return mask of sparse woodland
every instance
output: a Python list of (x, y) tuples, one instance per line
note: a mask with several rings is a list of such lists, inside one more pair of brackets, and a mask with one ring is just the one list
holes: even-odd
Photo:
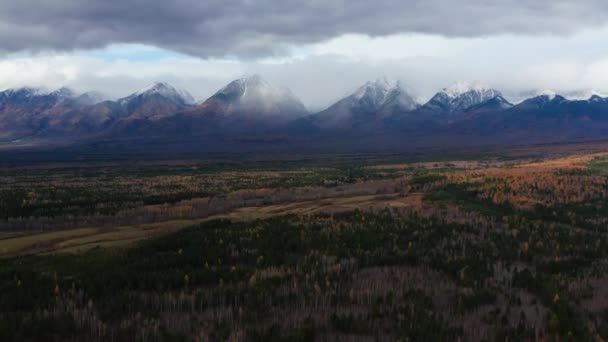
[(96, 248), (78, 254), (11, 256), (0, 259), (0, 341), (76, 340), (103, 341), (195, 340), (204, 341), (429, 340), (590, 341), (608, 339), (608, 163), (605, 155), (585, 155), (553, 160), (457, 164), (435, 163), (404, 166), (233, 171), (213, 171), (178, 168), (159, 173), (148, 170), (94, 170), (87, 174), (73, 170), (38, 171), (28, 174), (1, 174), (2, 229), (4, 233), (63, 230), (91, 225), (108, 226), (165, 220), (203, 218), (238, 208), (369, 195), (382, 204), (349, 211), (306, 211), (260, 219), (233, 221), (219, 218), (121, 248)]

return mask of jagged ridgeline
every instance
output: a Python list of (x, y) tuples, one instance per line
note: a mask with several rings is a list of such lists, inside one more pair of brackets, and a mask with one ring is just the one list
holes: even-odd
[[(251, 75), (231, 82), (204, 101), (198, 102), (187, 92), (164, 82), (155, 83), (126, 97), (112, 101), (95, 92), (78, 94), (67, 88), (47, 92), (31, 88), (12, 89), (0, 92), (0, 143), (6, 146), (25, 144), (29, 146), (44, 146), (57, 142), (74, 146), (99, 142), (118, 141), (130, 147), (152, 143), (190, 142), (189, 148), (211, 150), (215, 148), (221, 150), (276, 147), (295, 151), (324, 147), (355, 151), (363, 149), (407, 149), (425, 146), (460, 146), (570, 141), (605, 138), (608, 133), (608, 99), (594, 92), (569, 99), (549, 91), (539, 92), (522, 101), (510, 101), (499, 91), (478, 83), (457, 83), (440, 91), (425, 103), (419, 103), (408, 87), (397, 81), (390, 81), (385, 78), (366, 83), (320, 112), (311, 113), (289, 89), (271, 84), (258, 75)], [(174, 145), (177, 150), (184, 146)]]

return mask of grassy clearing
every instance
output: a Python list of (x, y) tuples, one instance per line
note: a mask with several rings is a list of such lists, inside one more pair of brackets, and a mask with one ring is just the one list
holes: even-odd
[(97, 247), (109, 247), (139, 240), (154, 237), (194, 224), (201, 222), (203, 220), (185, 220), (181, 221), (173, 221), (135, 226), (119, 227), (114, 229), (108, 230), (108, 228), (85, 228), (46, 233), (41, 233), (30, 235), (9, 237), (0, 241), (0, 256), (4, 257), (11, 256), (29, 254), (44, 254), (61, 252), (80, 251), (85, 251)]
[(604, 157), (600, 157), (593, 159), (590, 163), (586, 164), (586, 165), (588, 169), (589, 170), (593, 172), (604, 172), (608, 171), (608, 158)]
[(71, 230), (36, 234), (33, 235), (21, 236), (0, 240), (0, 255), (11, 255), (20, 254), (29, 250), (43, 249), (54, 244), (55, 241), (63, 241), (94, 234), (99, 230), (95, 228), (83, 228)]
[(356, 209), (413, 206), (420, 202), (421, 194), (413, 194), (407, 197), (399, 197), (395, 194), (390, 196), (356, 196), (314, 201), (309, 201), (259, 207), (248, 207), (236, 209), (227, 214), (215, 215), (205, 219), (187, 220), (178, 220), (133, 226), (124, 226), (111, 229), (98, 227), (68, 230), (48, 233), (40, 233), (32, 235), (7, 235), (4, 239), (0, 239), (0, 257), (5, 257), (28, 254), (70, 253), (87, 251), (94, 248), (127, 247), (138, 241), (155, 237), (209, 220), (225, 218), (235, 221), (251, 221), (290, 214), (301, 215), (311, 215), (321, 213), (335, 213), (352, 211)]

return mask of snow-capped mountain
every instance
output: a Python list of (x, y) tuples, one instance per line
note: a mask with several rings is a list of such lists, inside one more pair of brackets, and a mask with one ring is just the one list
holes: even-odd
[(321, 126), (349, 126), (365, 124), (371, 121), (382, 119), (394, 115), (411, 111), (415, 109), (419, 106), (412, 96), (404, 89), (399, 81), (389, 81), (385, 78), (381, 78), (377, 80), (368, 82), (358, 88), (351, 94), (342, 99), (316, 115), (316, 119)]
[(508, 109), (513, 107), (514, 105), (507, 100), (501, 95), (498, 95), (488, 100), (476, 105), (474, 105), (466, 109), (466, 113), (483, 111), (485, 112), (490, 111), (499, 111)]
[(193, 97), (187, 92), (176, 88), (165, 82), (156, 82), (147, 87), (140, 90), (126, 97), (120, 99), (116, 102), (123, 113), (113, 116), (125, 116), (131, 119), (140, 118), (158, 118), (173, 114), (184, 109), (191, 107), (194, 102)]
[(603, 97), (599, 95), (592, 95), (587, 101), (591, 103), (608, 103), (608, 97)]
[(564, 95), (567, 99), (572, 100), (590, 100), (594, 97), (604, 98), (607, 96), (602, 93), (596, 90), (592, 89), (584, 89), (586, 90), (582, 90), (567, 92)]
[(537, 92), (536, 96), (529, 98), (514, 106), (502, 112), (497, 121), (487, 117), (478, 118), (474, 124), (487, 127), (489, 131), (505, 134), (514, 134), (525, 138), (533, 136), (537, 137), (542, 136), (551, 139), (566, 136), (588, 137), (592, 136), (599, 137), (604, 137), (608, 124), (608, 101), (598, 95), (593, 95), (588, 99), (568, 99), (552, 90)]
[(83, 93), (74, 99), (79, 104), (87, 106), (88, 105), (94, 105), (101, 102), (106, 101), (108, 98), (103, 94), (99, 92), (93, 91)]
[(266, 118), (284, 119), (286, 120), (298, 118), (308, 113), (305, 107), (300, 100), (295, 97), (289, 89), (276, 87), (272, 85), (258, 75), (253, 75), (234, 80), (222, 88), (202, 104), (200, 110), (227, 116), (242, 117), (254, 120)]
[(0, 99), (6, 101), (10, 99), (16, 100), (17, 99), (29, 99), (33, 97), (43, 95), (46, 93), (41, 90), (36, 88), (25, 87), (14, 89), (8, 89), (0, 92)]
[(10, 89), (0, 92), (0, 103), (9, 103), (13, 105), (38, 104), (44, 103), (48, 105), (56, 105), (68, 102), (72, 102), (72, 105), (92, 105), (103, 101), (107, 99), (107, 97), (98, 92), (91, 91), (80, 94), (68, 87), (62, 87), (52, 91), (47, 91), (39, 88), (23, 87), (24, 88)]
[(482, 103), (498, 96), (502, 96), (501, 92), (490, 88), (479, 83), (474, 83), (458, 82), (449, 87), (445, 88), (428, 101), (424, 106), (425, 109), (430, 111), (443, 113), (452, 116), (462, 113), (469, 108)]
[(134, 93), (127, 97), (117, 100), (121, 104), (126, 104), (131, 101), (145, 99), (153, 97), (160, 97), (171, 101), (177, 104), (190, 105), (195, 102), (194, 98), (187, 91), (176, 88), (165, 82), (156, 82)]
[(399, 81), (388, 81), (385, 77), (372, 82), (368, 82), (357, 90), (353, 95), (353, 104), (362, 110), (366, 110), (370, 112), (381, 112), (384, 114), (391, 114), (386, 112), (399, 111), (405, 112), (413, 110), (418, 107), (418, 104), (410, 94), (404, 89)]
[(605, 138), (608, 127), (608, 99), (596, 91), (565, 92), (566, 97), (549, 90), (528, 93), (525, 100), (514, 106), (498, 91), (479, 84), (458, 83), (442, 90), (423, 106), (419, 106), (413, 96), (398, 82), (392, 82), (383, 78), (363, 84), (324, 111), (310, 115), (302, 103), (287, 89), (273, 86), (256, 74), (230, 82), (201, 104), (195, 105), (191, 95), (164, 82), (158, 82), (116, 101), (109, 101), (95, 92), (79, 94), (65, 87), (50, 91), (33, 88), (23, 88), (0, 91), (0, 142), (42, 139), (78, 140), (82, 138), (163, 139), (170, 141), (185, 139), (205, 139), (212, 143), (221, 138), (223, 142), (252, 141), (287, 143), (292, 140), (307, 143), (308, 139), (327, 139), (337, 143), (357, 143), (364, 137), (368, 137), (371, 144), (389, 140), (397, 146), (413, 133), (435, 140), (435, 134), (453, 134), (466, 133), (465, 139), (475, 139), (477, 133), (481, 132), (490, 138), (501, 134), (505, 137), (563, 137), (568, 136)]
[(356, 90), (351, 96), (347, 97), (353, 106), (359, 107), (357, 109), (371, 112), (378, 111), (383, 107), (388, 106), (397, 106), (402, 110), (407, 111), (415, 109), (417, 105), (416, 101), (403, 89), (399, 81), (389, 81), (385, 78), (381, 78), (373, 82), (368, 82)]
[(402, 88), (400, 83), (398, 81), (389, 91), (386, 96), (382, 104), (382, 109), (394, 111), (400, 111), (404, 112), (413, 110), (419, 107), (419, 103), (404, 89)]
[(60, 88), (54, 91), (49, 92), (41, 89), (28, 87), (24, 87), (16, 89), (10, 89), (0, 92), (0, 101), (7, 102), (14, 104), (22, 104), (34, 102), (45, 102), (48, 104), (55, 104), (65, 100), (74, 98), (76, 95), (74, 91), (69, 88), (65, 87)]
[(522, 109), (540, 109), (550, 105), (557, 105), (564, 102), (568, 101), (566, 98), (560, 95), (553, 91), (549, 90), (546, 90), (539, 92), (537, 96), (527, 99), (517, 105), (516, 107)]
[(593, 89), (587, 89), (570, 91), (566, 91), (562, 93), (559, 93), (553, 90), (547, 89), (543, 90), (532, 90), (516, 93), (510, 94), (513, 95), (509, 98), (513, 99), (513, 103), (518, 104), (530, 99), (541, 96), (546, 96), (548, 100), (552, 100), (555, 96), (559, 95), (566, 99), (570, 101), (590, 101), (594, 98), (605, 98), (608, 96), (601, 92)]
[(4, 108), (5, 111), (11, 111), (24, 112), (28, 115), (32, 115), (58, 105), (75, 99), (77, 95), (74, 91), (67, 87), (63, 87), (53, 91), (46, 91), (41, 89), (28, 87), (22, 87), (24, 88), (10, 89), (0, 92), (0, 106)]
[(49, 93), (48, 95), (55, 98), (59, 101), (76, 98), (77, 96), (76, 92), (71, 89), (67, 87), (62, 87), (58, 89)]
[(546, 90), (539, 91), (536, 95), (535, 97), (545, 97), (549, 100), (553, 100), (558, 94), (554, 91), (549, 89), (544, 89)]
[(45, 119), (51, 116), (60, 117), (67, 110), (72, 108), (69, 105), (76, 94), (71, 90), (64, 87), (50, 92), (35, 88), (25, 87), (23, 88), (7, 90), (0, 93), (0, 138), (5, 139), (9, 139), (37, 134), (46, 123)]

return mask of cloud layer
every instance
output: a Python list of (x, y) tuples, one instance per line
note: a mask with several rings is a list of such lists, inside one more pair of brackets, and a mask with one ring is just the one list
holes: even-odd
[(74, 0), (0, 0), (0, 89), (24, 86), (55, 88), (66, 85), (80, 91), (99, 90), (114, 98), (126, 95), (154, 81), (166, 81), (189, 90), (201, 101), (226, 83), (244, 74), (259, 73), (273, 83), (290, 87), (310, 109), (321, 109), (366, 81), (384, 76), (401, 80), (423, 101), (452, 82), (477, 80), (501, 90), (515, 101), (518, 93), (547, 89), (565, 93), (589, 88), (608, 94), (608, 3), (604, 0), (450, 0), (272, 0), (110, 0), (96, 1)]
[(480, 81), (504, 92), (508, 99), (516, 102), (521, 94), (536, 90), (552, 89), (565, 95), (575, 90), (594, 89), (608, 96), (608, 56), (600, 57), (591, 61), (541, 60), (531, 63), (515, 60), (475, 60), (439, 57), (407, 58), (396, 60), (382, 60), (356, 59), (331, 55), (310, 56), (285, 62), (238, 62), (189, 58), (174, 58), (141, 61), (125, 59), (108, 60), (98, 57), (67, 54), (56, 55), (17, 57), (0, 60), (0, 89), (28, 86), (41, 87), (51, 90), (66, 85), (82, 92), (92, 90), (100, 91), (112, 98), (125, 96), (142, 88), (155, 81), (165, 81), (191, 92), (197, 100), (204, 100), (230, 81), (245, 74), (258, 73), (275, 85), (288, 87), (312, 110), (322, 109), (369, 80), (384, 76), (400, 80), (422, 101), (426, 101), (437, 91), (455, 81)]
[(288, 55), (300, 45), (317, 43), (346, 34), (362, 34), (372, 36), (383, 36), (401, 33), (425, 33), (451, 37), (485, 37), (500, 34), (551, 35), (568, 35), (584, 29), (602, 26), (608, 22), (608, 2), (601, 0), (580, 0), (576, 1), (556, 0), (505, 0), (499, 1), (477, 0), (374, 0), (204, 0), (113, 0), (95, 1), (73, 0), (0, 0), (0, 50), (11, 52), (63, 51), (98, 48), (117, 43), (133, 43), (150, 45), (199, 57), (251, 57)]

